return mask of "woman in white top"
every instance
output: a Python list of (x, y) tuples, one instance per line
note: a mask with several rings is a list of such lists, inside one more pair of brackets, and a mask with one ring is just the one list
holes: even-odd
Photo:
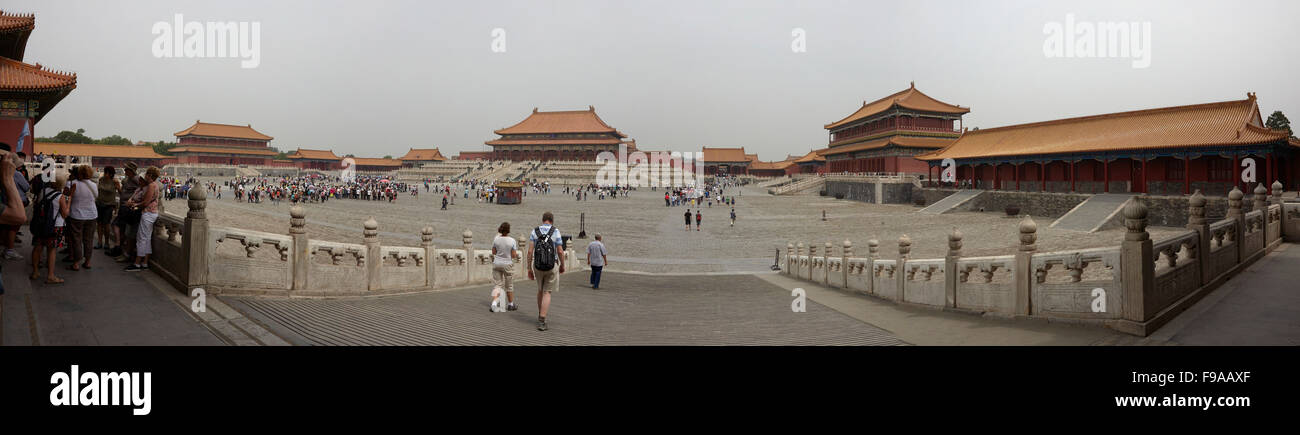
[[(493, 266), (492, 277), (494, 285), (492, 293), (494, 301), (501, 290), (505, 292), (508, 303), (507, 310), (514, 311), (518, 309), (514, 302), (513, 280), (512, 280), (514, 260), (519, 259), (520, 255), (517, 250), (518, 244), (514, 238), (509, 237), (510, 227), (509, 222), (503, 222), (498, 229), (498, 235), (494, 238), (492, 251), (493, 257)], [(490, 304), (490, 311), (496, 312), (495, 308)]]
[(88, 165), (75, 166), (72, 173), (73, 180), (68, 186), (71, 207), (68, 216), (67, 226), (71, 233), (70, 255), (72, 264), (68, 266), (68, 270), (79, 271), (81, 267), (89, 269), (92, 254), (98, 215), (95, 201), (98, 195), (98, 189), (94, 179), (94, 170)]

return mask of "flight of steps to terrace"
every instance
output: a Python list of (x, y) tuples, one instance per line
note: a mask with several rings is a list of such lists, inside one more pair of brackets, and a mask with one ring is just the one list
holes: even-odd
[(809, 177), (790, 183), (769, 189), (769, 193), (775, 195), (789, 195), (798, 194), (813, 190), (819, 190), (825, 186), (825, 178), (817, 176), (818, 177)]

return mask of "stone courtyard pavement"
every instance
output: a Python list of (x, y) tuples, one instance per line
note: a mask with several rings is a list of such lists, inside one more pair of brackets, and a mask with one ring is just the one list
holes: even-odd
[(490, 313), (487, 308), (490, 286), (478, 286), (446, 291), (370, 298), (334, 299), (224, 297), (220, 298), (292, 344), (308, 345), (906, 345), (892, 334), (808, 299), (806, 312), (796, 313), (791, 311), (791, 289), (776, 286), (754, 275), (682, 275), (674, 276), (605, 272), (599, 291), (587, 287), (588, 272), (564, 274), (548, 315), (549, 332), (534, 329), (537, 313), (535, 284), (525, 278), (516, 282), (517, 312)]

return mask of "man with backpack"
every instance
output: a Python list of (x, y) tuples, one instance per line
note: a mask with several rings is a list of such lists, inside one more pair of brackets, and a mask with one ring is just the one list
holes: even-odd
[(530, 280), (538, 281), (538, 303), (539, 313), (537, 329), (541, 331), (549, 330), (546, 320), (552, 293), (558, 290), (558, 284), (559, 274), (564, 273), (565, 267), (563, 262), (564, 250), (561, 233), (553, 226), (553, 214), (548, 211), (543, 214), (542, 218), (543, 224), (530, 231), (527, 253), (527, 262), (530, 266), (528, 275)]

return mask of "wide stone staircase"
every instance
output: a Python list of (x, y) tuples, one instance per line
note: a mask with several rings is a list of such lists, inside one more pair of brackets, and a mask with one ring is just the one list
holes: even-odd
[(1121, 212), (1125, 205), (1136, 197), (1131, 194), (1095, 194), (1052, 223), (1049, 227), (1074, 231), (1093, 232), (1123, 226), (1123, 220)]
[(814, 190), (821, 190), (825, 185), (825, 178), (818, 176), (806, 178), (774, 188), (769, 189), (769, 193), (773, 195), (791, 195), (803, 193)]
[(934, 214), (941, 214), (951, 211), (975, 198), (985, 192), (984, 190), (967, 189), (958, 191), (918, 211), (919, 213)]

